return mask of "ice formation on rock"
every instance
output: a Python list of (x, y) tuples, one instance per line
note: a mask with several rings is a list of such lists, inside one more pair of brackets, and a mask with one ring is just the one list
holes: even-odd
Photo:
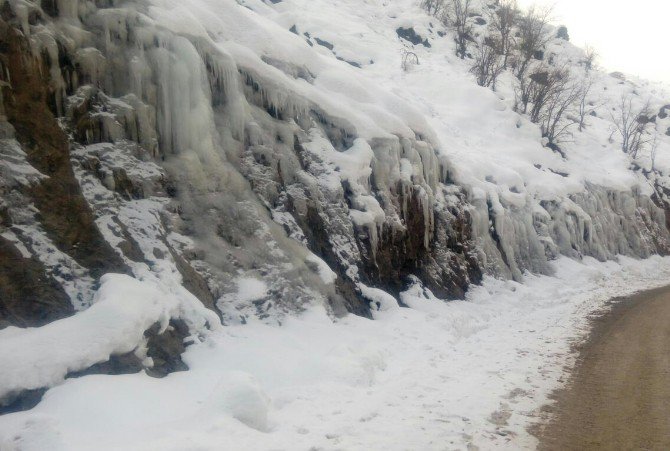
[[(347, 311), (370, 316), (370, 290), (381, 289), (396, 297), (417, 279), (440, 298), (459, 297), (485, 273), (521, 280), (525, 271), (548, 273), (548, 261), (558, 256), (611, 258), (618, 254), (642, 257), (669, 250), (670, 241), (661, 194), (639, 182), (618, 189), (586, 180), (556, 194), (532, 192), (521, 179), (501, 168), (501, 182), (474, 177), (475, 169), (452, 159), (450, 145), (415, 106), (358, 72), (361, 68), (341, 60), (355, 56), (331, 34), (322, 34), (316, 42), (335, 42), (314, 47), (308, 29), (318, 23), (290, 23), (291, 13), (257, 1), (187, 2), (164, 0), (121, 2), (7, 0), (5, 34), (25, 45), (47, 88), (47, 104), (68, 137), (72, 168), (98, 230), (132, 275), (151, 273), (176, 291), (182, 283), (227, 323), (243, 321), (251, 315), (272, 319), (312, 303), (325, 303), (336, 315)], [(43, 261), (79, 309), (84, 305), (99, 274), (88, 275), (88, 269), (57, 248), (47, 253), (50, 237), (40, 244), (40, 221), (28, 213), (29, 194), (25, 205), (4, 201), (12, 224), (3, 228), (3, 236), (28, 256), (61, 255), (57, 262)], [(38, 184), (43, 175), (26, 163), (12, 135), (3, 140), (3, 179), (7, 186)], [(268, 288), (263, 296), (241, 301), (233, 296), (243, 278), (262, 279)], [(5, 99), (13, 85), (5, 72)], [(432, 25), (420, 29), (434, 40)], [(325, 264), (337, 277), (323, 277)], [(374, 49), (362, 46), (369, 54), (372, 68)]]
[[(491, 424), (487, 415), (511, 399), (521, 378), (527, 388), (509, 427), (523, 437), (529, 409), (541, 402), (563, 367), (570, 336), (605, 298), (652, 285), (667, 276), (667, 259), (630, 260), (670, 252), (670, 116), (666, 90), (653, 84), (594, 71), (597, 101), (587, 127), (559, 153), (544, 146), (539, 127), (512, 110), (512, 74), (503, 74), (496, 92), (475, 85), (466, 62), (454, 55), (453, 35), (411, 0), (0, 0), (0, 413), (31, 409), (49, 389), (36, 410), (2, 417), (0, 448), (69, 449), (69, 444), (102, 443), (105, 433), (138, 448), (220, 447), (225, 442), (283, 446), (377, 448), (411, 429), (405, 448), (424, 448), (448, 442), (475, 446), (477, 435), (511, 444), (516, 433)], [(622, 92), (650, 98), (656, 109), (657, 154), (633, 159), (621, 152), (605, 117)], [(548, 44), (544, 54), (579, 69), (583, 52), (560, 38)], [(448, 403), (427, 405), (437, 386)], [(470, 395), (484, 385), (495, 394), (484, 400)], [(412, 67), (402, 67), (400, 55), (414, 54)], [(385, 407), (370, 412), (368, 400), (377, 398)], [(276, 412), (296, 420), (274, 424)], [(323, 405), (342, 406), (343, 411), (324, 412)], [(331, 425), (348, 433), (330, 435)], [(360, 434), (374, 426), (381, 434)], [(105, 406), (92, 417), (91, 406)]]

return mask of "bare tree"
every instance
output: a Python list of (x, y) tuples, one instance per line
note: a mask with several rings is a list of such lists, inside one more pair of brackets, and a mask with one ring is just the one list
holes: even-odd
[(503, 68), (507, 69), (509, 59), (515, 44), (514, 33), (514, 28), (517, 23), (519, 16), (519, 11), (516, 0), (501, 0), (497, 8), (493, 10), (489, 15), (490, 28), (496, 36), (496, 41), (498, 45), (497, 50), (502, 57)]
[(582, 64), (583, 63), (586, 72), (588, 72), (596, 67), (598, 58), (599, 56), (595, 48), (587, 44), (584, 50), (585, 54)]
[(543, 64), (529, 76), (522, 76), (519, 80), (516, 88), (517, 106), (517, 111), (528, 114), (531, 121), (535, 123), (540, 123), (540, 115), (547, 102), (559, 87), (565, 77), (567, 77), (567, 70), (559, 69), (552, 69)]
[(649, 100), (642, 107), (636, 108), (633, 105), (634, 94), (624, 93), (621, 98), (618, 110), (616, 114), (612, 113), (611, 117), (617, 131), (621, 137), (622, 141), (621, 147), (622, 151), (636, 158), (638, 154), (649, 141), (647, 130), (649, 125), (653, 122), (654, 118), (651, 117)]
[(545, 64), (539, 67), (529, 76), (524, 76), (519, 79), (515, 88), (516, 103), (515, 110), (528, 116), (531, 121), (540, 125), (543, 137), (547, 138), (550, 144), (557, 144), (568, 132), (570, 127), (576, 124), (577, 120), (573, 112), (576, 108), (583, 89), (580, 81), (574, 79), (567, 65), (560, 67), (552, 67)]
[(429, 14), (441, 20), (447, 26), (453, 27), (455, 32), (455, 41), (457, 45), (456, 54), (463, 60), (467, 54), (467, 49), (468, 41), (472, 40), (472, 33), (473, 27), (470, 16), (472, 11), (472, 0), (422, 0), (421, 5)]
[(657, 154), (658, 150), (659, 142), (658, 130), (656, 128), (653, 133), (653, 138), (651, 142), (650, 156), (651, 164), (651, 171), (655, 171), (655, 166)]
[(501, 57), (495, 49), (499, 48), (496, 41), (489, 38), (485, 40), (479, 47), (474, 57), (474, 63), (470, 70), (475, 75), (477, 84), (484, 87), (492, 87), (495, 91), (497, 79), (504, 70), (504, 66)]
[(583, 131), (586, 127), (586, 117), (594, 111), (595, 111), (596, 105), (589, 100), (589, 96), (593, 87), (593, 78), (587, 75), (581, 80), (579, 95), (577, 99), (577, 122), (579, 126), (579, 132)]
[(444, 13), (446, 8), (447, 2), (446, 0), (422, 0), (421, 6), (431, 15), (441, 19)]
[(529, 78), (524, 76), (517, 79), (517, 82), (514, 87), (515, 102), (514, 105), (514, 111), (525, 114), (527, 113), (531, 98), (532, 80)]
[(445, 12), (445, 19), (446, 23), (454, 27), (456, 35), (455, 40), (457, 45), (456, 54), (463, 60), (467, 53), (467, 47), (468, 41), (472, 40), (472, 25), (470, 17), (472, 0), (450, 0)]
[(584, 69), (584, 73), (580, 83), (581, 87), (578, 99), (577, 113), (578, 121), (578, 128), (581, 133), (586, 126), (586, 116), (594, 114), (597, 108), (606, 104), (602, 99), (595, 101), (591, 99), (591, 94), (595, 80), (591, 72), (596, 66), (598, 55), (594, 48), (587, 45), (584, 50), (585, 57), (580, 63)]
[(560, 70), (552, 78), (554, 85), (550, 91), (546, 101), (543, 107), (540, 111), (539, 115), (543, 137), (547, 138), (550, 144), (556, 144), (563, 140), (564, 135), (569, 134), (569, 128), (575, 124), (574, 116), (568, 114), (574, 109), (575, 105), (582, 94), (583, 88), (580, 82), (573, 79), (567, 70)]
[(518, 78), (522, 78), (526, 72), (532, 59), (547, 43), (551, 37), (548, 31), (551, 9), (547, 8), (541, 9), (535, 6), (531, 6), (519, 20), (519, 34), (517, 43), (519, 54), (519, 61), (516, 70)]
[(605, 105), (608, 102), (603, 99), (595, 101), (591, 99), (591, 92), (595, 83), (593, 76), (587, 72), (581, 80), (580, 85), (579, 97), (577, 99), (577, 123), (579, 127), (579, 131), (582, 132), (587, 127), (586, 118), (588, 116), (594, 116), (597, 109)]

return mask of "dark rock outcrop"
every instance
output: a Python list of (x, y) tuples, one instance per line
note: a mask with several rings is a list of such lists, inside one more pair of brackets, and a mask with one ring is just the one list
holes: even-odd
[(70, 315), (75, 312), (68, 296), (40, 262), (34, 258), (25, 258), (14, 245), (0, 236), (0, 329), (9, 325), (13, 325), (21, 327), (36, 327)]
[(400, 27), (396, 29), (397, 35), (402, 39), (406, 40), (413, 44), (413, 45), (417, 45), (421, 44), (425, 47), (432, 47), (429, 41), (418, 34), (416, 32), (413, 28), (406, 28)]
[[(46, 177), (36, 184), (25, 189), (25, 193), (38, 211), (37, 216), (40, 224), (58, 248), (72, 257), (96, 278), (107, 272), (129, 273), (128, 268), (101, 235), (94, 222), (94, 217), (80, 190), (70, 165), (68, 140), (54, 115), (55, 99), (48, 76), (49, 68), (41, 65), (40, 60), (31, 57), (30, 45), (25, 37), (12, 22), (16, 20), (6, 2), (2, 8), (2, 18), (0, 22), (0, 62), (4, 70), (1, 75), (3, 83), (2, 90), (3, 109), (7, 119), (15, 130), (16, 138), (27, 155), (28, 161)], [(67, 306), (62, 292), (48, 281), (48, 275), (38, 278), (39, 265), (26, 262), (23, 282), (5, 276), (0, 281), (0, 292), (10, 294), (12, 306), (32, 298), (16, 288), (31, 278), (41, 287), (35, 291), (41, 295), (41, 302), (52, 307), (43, 309), (39, 308), (15, 309), (11, 317), (2, 318), (0, 309), (0, 319), (16, 324), (31, 325), (71, 312), (71, 306)], [(16, 253), (7, 245), (0, 247), (0, 262), (16, 262)]]

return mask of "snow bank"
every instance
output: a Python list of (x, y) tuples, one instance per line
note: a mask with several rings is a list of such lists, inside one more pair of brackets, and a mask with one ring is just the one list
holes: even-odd
[[(535, 442), (525, 429), (538, 418), (550, 392), (563, 382), (566, 368), (574, 363), (571, 345), (586, 333), (589, 314), (605, 309), (607, 299), (667, 283), (670, 277), (670, 258), (655, 257), (641, 261), (621, 257), (617, 262), (599, 263), (590, 258), (580, 262), (563, 258), (554, 263), (555, 277), (526, 275), (526, 284), (487, 278), (482, 286), (473, 288), (465, 300), (444, 303), (417, 282), (401, 296), (406, 307), (378, 310), (374, 321), (350, 315), (334, 322), (316, 307), (295, 318), (287, 318), (281, 328), (257, 322), (222, 328), (209, 334), (205, 341), (189, 347), (183, 357), (191, 370), (156, 379), (140, 374), (116, 376), (95, 375), (68, 380), (47, 392), (42, 402), (33, 410), (0, 417), (0, 449), (128, 450), (239, 449), (430, 449), (478, 447), (482, 449), (533, 449)], [(135, 303), (101, 295), (90, 316), (76, 315), (70, 325), (94, 333), (99, 324), (85, 324), (82, 317), (97, 321), (96, 307), (114, 304), (115, 318), (137, 317)], [(143, 295), (152, 306), (158, 292), (116, 275), (105, 282), (103, 293), (125, 288), (132, 295)], [(14, 330), (1, 340), (27, 351), (38, 345), (36, 340)], [(133, 340), (121, 340), (119, 331), (118, 349), (131, 349)], [(38, 349), (34, 352), (49, 361), (49, 354)]]
[(154, 282), (140, 281), (129, 276), (116, 274), (107, 274), (101, 278), (101, 286), (94, 296), (92, 307), (71, 317), (56, 321), (42, 327), (22, 329), (15, 327), (9, 327), (0, 331), (0, 399), (14, 392), (52, 386), (62, 381), (68, 373), (85, 369), (97, 363), (107, 361), (111, 355), (128, 353), (137, 349), (144, 341), (144, 332), (156, 323), (160, 323), (162, 333), (172, 318), (184, 318), (196, 331), (216, 326), (218, 319), (214, 313), (206, 311), (203, 306), (195, 308), (201, 317), (194, 316), (192, 308), (199, 302), (191, 300), (190, 309), (185, 307), (185, 300), (181, 299)]

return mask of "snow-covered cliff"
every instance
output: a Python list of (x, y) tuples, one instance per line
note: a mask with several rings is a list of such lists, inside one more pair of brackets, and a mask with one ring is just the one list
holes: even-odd
[[(22, 42), (24, 55), (47, 86), (44, 100), (67, 135), (74, 172), (99, 232), (133, 274), (145, 268), (169, 284), (182, 282), (229, 321), (270, 311), (289, 312), (313, 301), (330, 305), (337, 312), (368, 313), (367, 287), (378, 287), (397, 296), (416, 277), (441, 297), (458, 297), (485, 272), (521, 280), (522, 271), (547, 272), (547, 260), (560, 254), (608, 259), (619, 253), (642, 257), (668, 249), (664, 213), (651, 199), (653, 193), (644, 178), (628, 170), (626, 158), (602, 143), (574, 143), (565, 159), (541, 146), (537, 128), (510, 110), (509, 92), (491, 93), (475, 85), (451, 50), (453, 44), (437, 22), (411, 3), (305, 2), (127, 2), (103, 6), (81, 1), (46, 2), (5, 1), (7, 35)], [(3, 236), (45, 265), (48, 277), (55, 277), (78, 309), (86, 305), (99, 275), (61, 246), (27, 210), (36, 204), (30, 198), (6, 209), (10, 222)], [(407, 74), (400, 66), (400, 50), (411, 45), (395, 32), (404, 26), (425, 37), (427, 45), (415, 45), (420, 64)], [(19, 69), (9, 61), (4, 70), (9, 111), (21, 108), (11, 97), (12, 75)], [(236, 296), (248, 279), (259, 279), (264, 288), (249, 296)], [(26, 186), (40, 182), (8, 176), (7, 184)], [(32, 139), (31, 128), (20, 132), (19, 143)], [(28, 150), (24, 166), (36, 159)]]

